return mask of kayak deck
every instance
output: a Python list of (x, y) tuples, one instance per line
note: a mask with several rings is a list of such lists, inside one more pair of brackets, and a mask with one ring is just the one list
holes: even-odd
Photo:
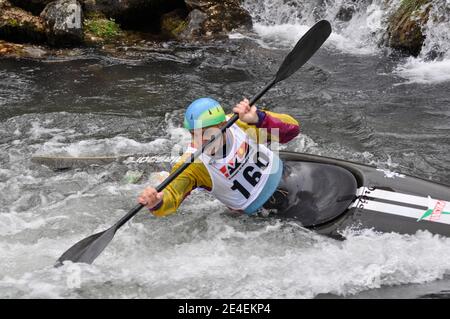
[(357, 182), (358, 189), (354, 200), (345, 213), (335, 220), (321, 225), (315, 225), (311, 228), (318, 232), (336, 237), (340, 237), (345, 228), (370, 228), (382, 232), (395, 232), (405, 234), (413, 234), (420, 230), (427, 230), (434, 234), (438, 234), (450, 237), (450, 186), (407, 175), (395, 173), (362, 164), (308, 154), (283, 152), (282, 157), (286, 161), (293, 161), (322, 163), (333, 166), (338, 166), (346, 169), (354, 175)]

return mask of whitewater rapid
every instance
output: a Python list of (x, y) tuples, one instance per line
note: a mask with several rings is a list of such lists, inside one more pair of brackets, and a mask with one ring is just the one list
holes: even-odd
[[(450, 241), (423, 231), (414, 235), (382, 234), (369, 230), (347, 230), (347, 240), (342, 242), (321, 236), (302, 228), (297, 222), (239, 216), (229, 212), (215, 199), (201, 191), (195, 191), (183, 204), (177, 213), (167, 218), (156, 218), (144, 211), (120, 230), (113, 241), (93, 265), (67, 263), (56, 270), (52, 265), (62, 252), (82, 238), (107, 228), (131, 208), (135, 197), (145, 185), (156, 185), (160, 179), (158, 173), (152, 171), (136, 184), (128, 184), (123, 177), (128, 168), (113, 164), (103, 167), (55, 172), (29, 163), (30, 154), (44, 154), (96, 156), (98, 151), (108, 149), (109, 154), (138, 153), (144, 151), (161, 154), (168, 145), (183, 145), (190, 134), (173, 125), (170, 116), (166, 116), (166, 137), (139, 142), (132, 138), (134, 132), (130, 131), (120, 137), (113, 136), (96, 139), (88, 138), (106, 129), (88, 125), (83, 136), (66, 128), (74, 123), (107, 121), (113, 125), (123, 122), (122, 118), (113, 116), (96, 118), (89, 115), (64, 113), (42, 116), (11, 118), (5, 123), (23, 134), (9, 146), (9, 159), (0, 173), (2, 197), (0, 219), (0, 247), (1, 255), (0, 291), (3, 298), (268, 298), (313, 298), (321, 295), (352, 296), (361, 292), (385, 286), (429, 282), (444, 278), (450, 271)], [(319, 153), (326, 150), (304, 133), (283, 149)], [(352, 155), (365, 157), (367, 162), (374, 156), (366, 153)], [(153, 120), (145, 117), (141, 123)]]
[[(400, 0), (384, 0), (362, 1), (341, 0), (337, 1), (269, 0), (258, 1), (252, 0), (245, 0), (243, 4), (253, 17), (254, 25), (254, 31), (261, 37), (260, 42), (273, 47), (284, 45), (292, 45), (316, 22), (320, 19), (325, 19), (331, 22), (333, 28), (333, 32), (326, 46), (331, 49), (348, 54), (361, 55), (373, 55), (392, 51), (382, 45), (388, 25), (388, 19), (401, 4)], [(421, 52), (418, 57), (403, 58), (391, 72), (405, 79), (398, 84), (409, 84), (414, 83), (429, 84), (446, 82), (450, 81), (450, 0), (433, 0), (427, 24), (422, 29), (425, 39)], [(349, 12), (343, 19), (342, 12)]]

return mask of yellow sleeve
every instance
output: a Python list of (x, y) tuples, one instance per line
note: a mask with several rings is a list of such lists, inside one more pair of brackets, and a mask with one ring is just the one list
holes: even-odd
[[(202, 187), (210, 190), (212, 187), (212, 181), (206, 168), (202, 162), (198, 159), (197, 159), (191, 164), (163, 190), (163, 195), (162, 204), (155, 210), (150, 210), (154, 215), (160, 217), (169, 215), (175, 212), (181, 204), (184, 199), (188, 196), (191, 191), (197, 187)], [(180, 166), (181, 166), (190, 155), (190, 153), (185, 153), (173, 167), (171, 173), (175, 171)]]

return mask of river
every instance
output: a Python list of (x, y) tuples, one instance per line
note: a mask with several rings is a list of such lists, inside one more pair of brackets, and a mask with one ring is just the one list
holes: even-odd
[[(165, 43), (157, 47), (143, 45), (129, 49), (129, 53), (121, 57), (105, 54), (94, 49), (81, 49), (69, 57), (51, 57), (41, 60), (0, 58), (0, 298), (368, 298), (396, 298), (445, 297), (450, 281), (450, 240), (424, 232), (413, 235), (381, 234), (369, 230), (347, 233), (347, 241), (338, 241), (307, 231), (294, 222), (241, 216), (230, 213), (216, 199), (196, 190), (184, 202), (177, 214), (161, 219), (142, 212), (120, 230), (113, 241), (93, 265), (66, 264), (59, 268), (51, 267), (56, 259), (75, 242), (108, 227), (135, 205), (137, 195), (145, 186), (158, 183), (160, 167), (150, 168), (137, 184), (128, 183), (124, 177), (133, 167), (116, 163), (59, 171), (31, 162), (32, 155), (95, 156), (146, 153), (167, 155), (186, 146), (190, 135), (181, 128), (184, 109), (196, 97), (207, 96), (216, 97), (228, 111), (244, 97), (251, 97), (272, 78), (286, 54), (314, 21), (313, 9), (301, 1), (247, 0), (243, 3), (253, 14), (254, 26), (253, 32), (232, 32), (227, 39), (201, 44)], [(344, 22), (333, 19), (337, 6), (326, 0), (318, 17), (329, 19), (335, 31), (322, 49), (298, 72), (265, 95), (257, 105), (274, 111), (288, 113), (300, 120), (302, 134), (286, 145), (285, 149), (351, 160), (448, 184), (450, 180), (450, 69), (450, 38), (440, 32), (446, 23), (428, 25), (429, 35), (421, 56), (415, 58), (403, 57), (377, 45), (384, 15), (395, 7), (383, 8), (380, 1), (361, 1), (351, 20)], [(438, 60), (430, 60), (426, 53), (438, 46), (443, 53)], [(438, 0), (441, 5), (450, 8), (448, 1)]]

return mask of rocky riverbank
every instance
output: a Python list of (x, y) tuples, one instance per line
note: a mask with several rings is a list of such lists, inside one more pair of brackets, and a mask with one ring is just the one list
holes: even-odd
[[(167, 40), (184, 41), (210, 40), (224, 37), (229, 32), (236, 29), (249, 29), (252, 25), (252, 17), (242, 6), (242, 0), (0, 0), (0, 55), (41, 57), (50, 54), (66, 54), (71, 48), (96, 47), (106, 48), (111, 51), (124, 45), (131, 46), (144, 42), (156, 45)], [(427, 23), (433, 3), (429, 0), (402, 0), (398, 8), (390, 17), (381, 46), (387, 46), (410, 55), (417, 56), (420, 52), (425, 39), (423, 28)], [(355, 8), (344, 4), (338, 14), (342, 21), (350, 20)]]
[(240, 0), (99, 0), (0, 0), (0, 55), (29, 56), (36, 57), (36, 50), (54, 53), (59, 52), (65, 52), (64, 48), (68, 48), (92, 46), (107, 46), (111, 48), (125, 43), (131, 45), (145, 41), (158, 42), (168, 40), (187, 41), (220, 38), (232, 30), (238, 28), (251, 28), (252, 22), (249, 13), (240, 6)]

